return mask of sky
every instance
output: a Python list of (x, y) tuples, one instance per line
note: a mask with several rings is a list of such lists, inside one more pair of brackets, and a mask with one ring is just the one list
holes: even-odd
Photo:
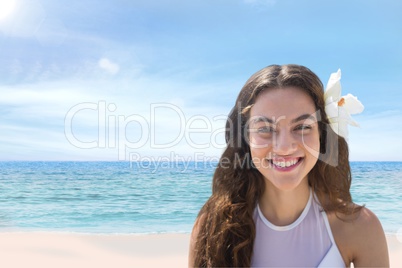
[(246, 80), (255, 72), (268, 65), (294, 63), (306, 66), (316, 73), (325, 85), (331, 73), (342, 70), (342, 94), (352, 93), (365, 105), (364, 113), (352, 117), (360, 124), (359, 128), (351, 127), (349, 136), (350, 156), (351, 161), (402, 161), (402, 79), (402, 2), (398, 0), (331, 0), (205, 0), (201, 1), (165, 0), (75, 0), (65, 1), (43, 0), (0, 0), (0, 161), (88, 161), (210, 160), (219, 157), (224, 147), (223, 131), (225, 120)]

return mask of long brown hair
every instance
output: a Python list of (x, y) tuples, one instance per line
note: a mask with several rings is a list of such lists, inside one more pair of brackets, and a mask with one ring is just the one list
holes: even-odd
[(350, 193), (351, 173), (348, 157), (348, 147), (346, 141), (331, 129), (325, 110), (324, 92), (322, 83), (316, 75), (306, 67), (297, 65), (271, 65), (259, 71), (249, 78), (239, 94), (234, 107), (228, 117), (226, 125), (226, 148), (221, 157), (213, 177), (212, 195), (201, 209), (197, 219), (199, 230), (195, 246), (195, 267), (249, 267), (251, 263), (255, 233), (255, 224), (253, 218), (253, 212), (265, 186), (262, 174), (256, 169), (251, 160), (249, 144), (247, 138), (247, 124), (250, 109), (255, 102), (257, 97), (262, 91), (272, 88), (298, 87), (307, 92), (314, 102), (319, 116), (320, 146), (320, 153), (318, 161), (309, 174), (308, 181), (325, 211), (351, 214), (350, 205), (352, 201)]

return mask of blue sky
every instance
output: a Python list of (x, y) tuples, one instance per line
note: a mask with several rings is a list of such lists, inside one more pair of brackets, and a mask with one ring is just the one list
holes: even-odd
[(224, 119), (232, 107), (241, 88), (251, 74), (270, 64), (296, 63), (309, 67), (326, 83), (331, 73), (341, 67), (343, 94), (351, 93), (359, 98), (365, 106), (365, 112), (354, 117), (360, 124), (361, 128), (350, 128), (349, 142), (352, 160), (389, 160), (402, 161), (402, 104), (402, 18), (400, 14), (402, 2), (396, 0), (334, 1), (308, 0), (251, 0), (183, 1), (107, 0), (103, 1), (75, 0), (64, 2), (49, 0), (15, 0), (14, 10), (0, 21), (0, 160), (127, 160), (131, 158), (182, 157), (194, 160), (211, 157), (216, 158), (222, 152)]

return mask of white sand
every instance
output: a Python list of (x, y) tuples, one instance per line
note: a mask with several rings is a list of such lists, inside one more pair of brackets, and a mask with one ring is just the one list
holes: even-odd
[(134, 235), (91, 235), (71, 234), (49, 233), (0, 233), (0, 267), (15, 268), (15, 267), (50, 268), (76, 268), (80, 267), (91, 268), (112, 268), (117, 267), (121, 268), (130, 267), (187, 267), (187, 259), (189, 239), (189, 235), (183, 234), (149, 235), (140, 236)]
[[(66, 268), (92, 267), (101, 268), (150, 267), (187, 267), (187, 262), (189, 235), (185, 234), (143, 235), (93, 235), (49, 233), (0, 233), (0, 259), (1, 267), (13, 268), (17, 267)], [(391, 267), (402, 267), (402, 243), (398, 241), (395, 235), (387, 235), (387, 238), (391, 261)]]
[(397, 268), (402, 267), (402, 237), (400, 237), (400, 241), (398, 240), (396, 235), (388, 235), (387, 233), (387, 241), (390, 258), (390, 267), (394, 267)]

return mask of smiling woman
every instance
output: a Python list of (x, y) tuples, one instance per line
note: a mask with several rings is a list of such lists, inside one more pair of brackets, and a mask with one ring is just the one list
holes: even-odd
[(10, 15), (13, 11), (16, 5), (16, 1), (14, 0), (0, 0), (0, 20), (5, 18)]
[[(351, 170), (348, 157), (348, 146), (345, 137), (334, 131), (328, 117), (322, 82), (312, 71), (302, 65), (269, 65), (252, 76), (241, 90), (233, 108), (228, 117), (226, 127), (226, 139), (227, 145), (217, 166), (213, 178), (212, 194), (201, 210), (194, 226), (190, 242), (189, 267), (351, 267), (389, 267), (387, 247), (384, 232), (376, 216), (368, 209), (353, 203), (350, 191), (351, 181)], [(340, 84), (335, 83), (340, 93)], [(340, 122), (337, 116), (333, 122)]]

